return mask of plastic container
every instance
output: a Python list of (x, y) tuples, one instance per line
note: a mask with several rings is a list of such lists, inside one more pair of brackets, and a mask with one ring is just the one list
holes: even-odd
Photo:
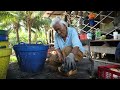
[(8, 41), (8, 36), (6, 35), (0, 35), (0, 41)]
[(118, 34), (118, 40), (120, 40), (120, 34)]
[(117, 40), (118, 38), (118, 32), (114, 31), (116, 32), (113, 32), (113, 36), (114, 40)]
[[(100, 66), (98, 67), (98, 77), (99, 79), (120, 79), (120, 72), (115, 71), (114, 69), (118, 69), (119, 68), (120, 69), (120, 65), (106, 65), (106, 66)], [(115, 68), (113, 69), (113, 68)], [(113, 69), (113, 70), (112, 70)], [(114, 71), (113, 70), (114, 70)]]
[(91, 32), (88, 32), (87, 35), (87, 39), (88, 39), (92, 40), (92, 36)]
[(87, 34), (85, 33), (81, 33), (83, 34), (79, 34), (79, 39), (82, 40), (87, 40)]
[(49, 46), (47, 45), (41, 44), (35, 43), (37, 44), (29, 44), (21, 43), (19, 44), (14, 46), (13, 48), (15, 51), (19, 66), (21, 71), (25, 72), (34, 73), (42, 71), (44, 67), (45, 61), (47, 57), (47, 53)]
[(93, 19), (89, 19), (89, 24), (90, 26), (94, 26), (95, 24), (95, 20)]
[(98, 28), (97, 28), (95, 33), (95, 37), (96, 41), (98, 39), (100, 39), (101, 35), (101, 30)]
[(90, 20), (91, 19), (95, 19), (96, 15), (96, 14), (91, 12), (88, 16)]
[(0, 46), (4, 46), (9, 47), (9, 44), (11, 44), (7, 41), (1, 41), (0, 44)]
[(8, 35), (8, 31), (4, 30), (0, 30), (0, 35)]
[(6, 79), (7, 72), (9, 64), (10, 58), (11, 53), (12, 55), (12, 49), (8, 48), (4, 48), (6, 49), (0, 49), (0, 79)]

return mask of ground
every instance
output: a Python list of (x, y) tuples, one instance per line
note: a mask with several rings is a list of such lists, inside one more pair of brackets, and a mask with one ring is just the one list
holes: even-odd
[[(78, 69), (78, 70), (77, 74), (69, 77), (66, 77), (62, 75), (58, 72), (54, 70), (53, 66), (49, 65), (50, 64), (45, 63), (43, 71), (42, 71), (38, 73), (28, 73), (20, 71), (19, 67), (17, 63), (11, 63), (9, 66), (8, 72), (7, 74), (7, 78), (5, 79), (90, 79), (90, 74), (89, 69), (90, 71), (91, 61), (90, 63), (89, 59), (85, 58), (84, 59), (77, 63)], [(101, 64), (96, 62), (95, 61), (94, 68), (94, 73), (96, 74), (94, 74), (96, 77), (97, 79), (97, 67)]]

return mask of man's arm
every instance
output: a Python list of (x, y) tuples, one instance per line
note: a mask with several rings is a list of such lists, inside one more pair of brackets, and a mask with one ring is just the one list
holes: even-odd
[[(81, 49), (83, 49), (83, 47), (81, 41), (79, 39), (78, 34), (76, 30), (77, 29), (73, 29), (72, 34), (72, 43), (73, 47), (72, 52), (75, 56), (79, 51)], [(82, 51), (83, 50), (81, 50), (81, 51)]]
[(63, 61), (64, 58), (60, 49), (56, 49), (56, 51), (58, 55), (59, 60), (62, 61)]
[(55, 39), (54, 37), (55, 42), (54, 43), (55, 49), (58, 55), (58, 58), (61, 62), (63, 60), (63, 56), (61, 50), (59, 48), (57, 37), (56, 32), (55, 35)]

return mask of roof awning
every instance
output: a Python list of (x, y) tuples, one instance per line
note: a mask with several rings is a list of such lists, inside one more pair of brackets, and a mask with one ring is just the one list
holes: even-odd
[(64, 16), (65, 11), (46, 11), (43, 16), (44, 17), (53, 17), (60, 16)]

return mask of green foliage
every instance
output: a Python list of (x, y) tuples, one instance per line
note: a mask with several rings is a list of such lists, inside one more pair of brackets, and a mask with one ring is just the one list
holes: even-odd
[[(32, 43), (36, 43), (37, 41), (41, 41), (45, 44), (47, 44), (45, 32), (45, 29), (41, 29), (41, 30), (36, 32), (37, 36), (38, 37), (35, 37), (35, 33), (32, 33)], [(20, 30), (19, 33), (20, 38), (20, 42), (24, 42), (27, 43), (28, 41), (28, 32), (23, 30)], [(11, 46), (18, 44), (16, 38), (16, 34), (12, 31), (9, 35), (9, 42), (13, 45)]]
[(16, 56), (11, 55), (10, 58), (10, 63), (17, 62), (17, 60)]
[(44, 43), (42, 44), (47, 44), (45, 32), (45, 29), (41, 29), (38, 33), (38, 36), (37, 41), (42, 41)]
[(28, 35), (27, 31), (25, 31), (21, 30), (19, 33), (20, 38), (20, 42), (24, 42), (27, 43), (28, 41)]
[[(26, 20), (27, 20), (28, 15), (32, 15), (30, 16), (33, 21), (32, 24), (31, 31), (32, 29), (31, 37), (32, 43), (36, 43), (36, 41), (41, 41), (45, 44), (47, 43), (46, 40), (46, 36), (45, 34), (49, 27), (51, 22), (51, 19), (47, 18), (43, 18), (42, 15), (43, 15), (43, 11), (0, 11), (0, 18), (1, 22), (0, 25), (0, 29), (4, 30), (8, 30), (10, 31), (9, 36), (9, 42), (13, 45), (17, 44), (16, 33), (15, 26), (18, 22), (19, 26), (18, 31), (19, 32), (20, 42), (26, 42), (27, 44), (28, 40), (28, 35), (29, 35), (28, 33)], [(46, 28), (47, 26), (47, 30)]]
[(13, 45), (17, 44), (16, 35), (15, 33), (11, 32), (9, 35), (9, 42)]
[[(27, 32), (23, 30), (19, 30), (20, 42), (24, 42), (27, 43), (28, 39), (28, 33)], [(15, 33), (12, 31), (9, 35), (9, 42), (13, 45), (11, 46), (18, 44), (16, 37), (16, 33)]]

